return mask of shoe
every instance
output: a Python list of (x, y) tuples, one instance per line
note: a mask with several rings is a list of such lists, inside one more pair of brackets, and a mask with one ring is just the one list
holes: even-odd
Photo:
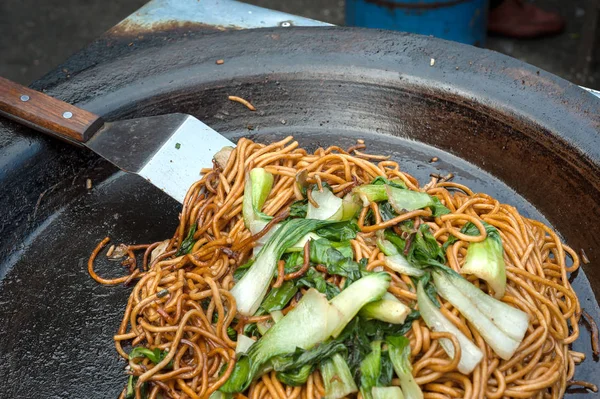
[(563, 31), (565, 26), (565, 19), (557, 13), (546, 11), (532, 4), (523, 2), (522, 0), (504, 0), (501, 5), (490, 10), (488, 20), (488, 32), (492, 34), (521, 39), (542, 37), (557, 34)]

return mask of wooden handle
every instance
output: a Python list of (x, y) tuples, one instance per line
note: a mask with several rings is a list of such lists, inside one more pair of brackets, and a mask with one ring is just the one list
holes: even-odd
[(73, 141), (84, 143), (99, 129), (103, 122), (99, 116), (34, 90), (0, 77), (0, 114), (37, 130), (68, 141)]

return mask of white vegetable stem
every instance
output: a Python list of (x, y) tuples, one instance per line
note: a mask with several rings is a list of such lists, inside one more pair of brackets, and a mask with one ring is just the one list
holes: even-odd
[(408, 261), (403, 255), (399, 254), (389, 256), (385, 256), (384, 260), (387, 267), (401, 274), (418, 277), (424, 275), (424, 271), (413, 266)]
[(309, 349), (320, 343), (325, 341), (332, 335), (337, 336), (357, 313), (364, 304), (380, 298), (388, 290), (390, 279), (388, 273), (375, 273), (364, 277), (351, 284), (341, 293), (328, 302), (325, 296), (312, 287), (307, 291), (294, 309), (267, 330), (263, 336), (252, 346), (249, 352), (253, 369), (259, 370), (268, 360), (275, 356), (294, 352), (296, 348)]
[(331, 327), (328, 323), (338, 323), (341, 317), (329, 319), (331, 315), (330, 306), (325, 296), (311, 287), (302, 298), (298, 305), (283, 318), (269, 329), (257, 342), (253, 347), (251, 353), (255, 362), (262, 364), (274, 356), (294, 352), (296, 348), (309, 349), (329, 338)]
[(506, 304), (494, 299), (483, 292), (463, 278), (457, 275), (453, 275), (443, 272), (435, 272), (434, 281), (439, 294), (453, 305), (465, 317), (488, 344), (502, 359), (507, 360), (511, 358), (519, 346), (527, 329), (529, 321), (527, 314)]
[(245, 183), (243, 201), (243, 206), (242, 210), (245, 226), (249, 229), (251, 223), (256, 220), (264, 220), (266, 219), (264, 215), (260, 213), (261, 209), (269, 194), (272, 188), (274, 179), (272, 174), (268, 173), (262, 168), (253, 168), (245, 177)]
[(245, 316), (249, 316), (254, 314), (260, 306), (266, 294), (275, 271), (278, 260), (284, 252), (287, 249), (309, 232), (328, 224), (328, 222), (308, 219), (293, 219), (283, 223), (273, 234), (257, 255), (254, 262), (250, 268), (232, 289), (231, 293), (235, 297), (238, 311)]
[(410, 312), (410, 308), (402, 303), (393, 295), (387, 292), (386, 292), (382, 298), (382, 299), (367, 304), (360, 310), (359, 314), (367, 318), (375, 319), (394, 324), (402, 324)]
[(322, 191), (320, 191), (316, 188), (311, 191), (312, 198), (318, 205), (318, 207), (313, 206), (313, 204), (309, 201), (306, 219), (327, 220), (338, 221), (342, 219), (343, 213), (342, 204), (343, 206), (343, 200), (335, 196), (328, 188), (324, 187)]
[(353, 283), (330, 301), (331, 306), (337, 310), (341, 315), (342, 319), (339, 324), (332, 329), (331, 334), (335, 339), (341, 333), (344, 328), (363, 306), (379, 299), (386, 293), (390, 283), (391, 277), (386, 273), (374, 273), (361, 278)]
[(358, 391), (356, 384), (354, 381), (349, 367), (341, 354), (336, 353), (329, 359), (323, 362), (320, 367), (321, 373), (325, 387), (325, 395), (324, 399), (340, 399)]
[(254, 340), (242, 334), (238, 334), (237, 339), (236, 349), (235, 350), (236, 354), (241, 353), (246, 353), (248, 350), (255, 342)]
[(373, 387), (371, 391), (373, 399), (405, 399), (401, 389), (396, 386), (390, 386), (388, 387)]
[(472, 274), (487, 282), (488, 286), (492, 288), (495, 299), (500, 299), (504, 296), (505, 292), (507, 277), (506, 278), (505, 263), (503, 257), (503, 248), (501, 239), (497, 230), (492, 227), (486, 229), (488, 236), (484, 241), (470, 243), (466, 255), (465, 262), (460, 271), (463, 274)]
[[(464, 374), (470, 374), (481, 361), (483, 357), (482, 353), (476, 345), (472, 342), (450, 321), (443, 315), (429, 298), (424, 289), (422, 282), (419, 282), (417, 289), (417, 298), (419, 309), (421, 316), (427, 325), (432, 331), (441, 332), (448, 332), (456, 336), (461, 348), (461, 356), (458, 366), (458, 370)], [(454, 347), (451, 341), (447, 339), (440, 339), (439, 342), (450, 358), (454, 358), (455, 352)]]

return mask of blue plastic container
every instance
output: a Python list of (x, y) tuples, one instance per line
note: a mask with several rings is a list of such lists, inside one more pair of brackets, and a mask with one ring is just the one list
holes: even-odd
[(396, 30), (434, 36), (445, 39), (478, 46), (484, 46), (485, 42), (487, 24), (488, 0), (346, 0), (346, 25), (364, 27)]

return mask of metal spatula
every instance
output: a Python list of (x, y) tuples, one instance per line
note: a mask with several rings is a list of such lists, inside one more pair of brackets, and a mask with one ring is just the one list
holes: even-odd
[(200, 178), (200, 168), (210, 167), (213, 156), (225, 146), (233, 146), (233, 143), (194, 117), (186, 114), (171, 114), (113, 122), (104, 122), (99, 116), (49, 96), (0, 77), (0, 114), (51, 136), (87, 147), (123, 170), (140, 175), (181, 203), (189, 187)]

